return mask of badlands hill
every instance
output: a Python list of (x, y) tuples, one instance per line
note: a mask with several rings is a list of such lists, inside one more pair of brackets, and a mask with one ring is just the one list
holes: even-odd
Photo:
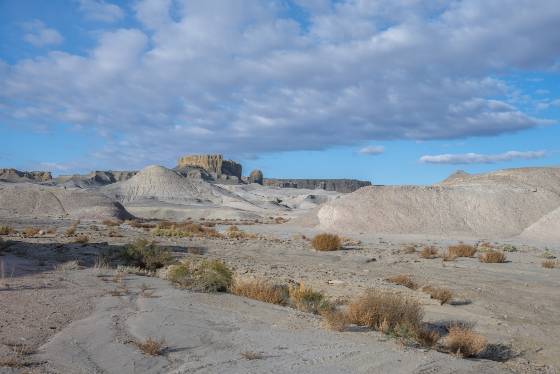
[(456, 235), (475, 237), (508, 237), (520, 235), (533, 238), (541, 236), (555, 240), (560, 240), (558, 221), (560, 202), (560, 168), (524, 168), (504, 170), (486, 174), (472, 175), (461, 173), (455, 174), (438, 185), (430, 186), (384, 186), (366, 187), (324, 205), (315, 214), (322, 229), (343, 232), (359, 233)]
[(121, 204), (95, 191), (85, 191), (77, 189), (70, 189), (26, 183), (0, 183), (0, 218), (29, 217), (54, 217), (78, 219), (129, 218), (130, 215)]

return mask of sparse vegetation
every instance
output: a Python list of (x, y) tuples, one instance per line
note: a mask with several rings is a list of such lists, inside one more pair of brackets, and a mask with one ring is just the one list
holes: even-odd
[(289, 291), (287, 286), (273, 284), (265, 280), (259, 279), (235, 279), (231, 288), (231, 293), (236, 295), (245, 297), (269, 303), (281, 305), (286, 305), (289, 300)]
[(479, 259), (481, 262), (488, 263), (505, 263), (506, 261), (506, 257), (505, 253), (499, 251), (491, 250), (480, 254)]
[(246, 239), (257, 238), (256, 234), (252, 233), (248, 233), (241, 230), (237, 227), (237, 226), (233, 225), (228, 228), (227, 236), (230, 238), (235, 239)]
[(16, 233), (16, 230), (9, 226), (0, 226), (0, 235), (10, 235)]
[(264, 358), (264, 356), (263, 354), (259, 352), (249, 351), (244, 351), (246, 352), (241, 352), (240, 356), (247, 360), (255, 360)]
[(423, 287), (422, 291), (428, 293), (432, 299), (435, 299), (440, 301), (441, 305), (445, 304), (452, 300), (453, 296), (453, 292), (449, 289), (448, 288), (438, 287), (426, 286), (424, 287)]
[(151, 337), (142, 342), (135, 342), (138, 347), (144, 354), (152, 356), (159, 356), (163, 354), (165, 350), (165, 339), (156, 339)]
[(295, 286), (289, 287), (289, 296), (291, 305), (298, 310), (310, 313), (318, 314), (322, 311), (330, 310), (332, 307), (323, 293), (316, 291), (309, 287), (305, 287), (303, 283), (300, 283), (299, 286)]
[(339, 236), (334, 234), (323, 233), (317, 235), (312, 239), (311, 244), (313, 248), (319, 251), (335, 251), (341, 249), (341, 240)]
[(409, 275), (401, 274), (402, 275), (397, 275), (386, 279), (388, 281), (395, 284), (401, 285), (414, 290), (418, 288), (418, 284), (412, 280), (412, 279)]
[(450, 256), (461, 257), (472, 257), (476, 254), (477, 250), (474, 246), (461, 243), (460, 244), (449, 246), (447, 252)]
[(223, 236), (213, 228), (204, 226), (197, 224), (188, 222), (186, 223), (176, 223), (164, 222), (159, 224), (152, 230), (152, 234), (157, 236), (178, 237), (207, 237), (220, 238)]
[(469, 327), (457, 325), (449, 327), (449, 332), (445, 340), (445, 346), (451, 353), (456, 354), (462, 357), (473, 357), (478, 355), (486, 348), (487, 344), (486, 338), (474, 332)]
[(174, 259), (171, 253), (168, 249), (157, 246), (155, 244), (144, 239), (139, 239), (125, 246), (121, 253), (120, 257), (124, 261), (126, 265), (135, 266), (146, 269), (150, 271), (153, 271), (173, 263)]
[(175, 265), (171, 265), (167, 271), (167, 278), (180, 286), (201, 292), (227, 292), (230, 288), (232, 284), (232, 272), (224, 263), (218, 260), (204, 260), (188, 260)]
[(88, 243), (89, 241), (89, 237), (87, 235), (81, 234), (82, 235), (78, 235), (75, 240), (75, 243), (84, 244)]
[(441, 336), (438, 331), (422, 326), (416, 330), (415, 335), (415, 339), (421, 346), (430, 348), (436, 345)]
[(76, 233), (77, 227), (79, 224), (79, 222), (77, 222), (68, 227), (70, 228), (68, 228), (65, 232), (65, 236), (67, 237), (71, 237), (75, 235)]
[[(553, 260), (546, 260), (542, 262), (542, 266), (543, 268), (552, 269), (558, 266), (557, 261)], [(1, 244), (0, 246), (1, 248)]]
[(324, 319), (324, 323), (327, 328), (334, 331), (344, 331), (348, 325), (348, 321), (347, 314), (343, 311), (334, 308), (330, 310), (325, 310), (321, 312), (321, 315)]
[(436, 247), (432, 246), (425, 246), (420, 252), (420, 257), (427, 259), (433, 259), (438, 257), (438, 250)]
[(353, 301), (348, 305), (347, 314), (348, 322), (361, 326), (363, 326), (389, 334), (404, 337), (412, 337), (421, 325), (423, 314), (422, 306), (415, 300), (404, 297), (401, 295), (379, 290), (369, 290), (362, 296)]
[(31, 227), (26, 227), (28, 228), (24, 228), (21, 233), (24, 238), (31, 238), (37, 236), (41, 230), (39, 228)]
[(121, 222), (123, 221), (117, 220), (106, 219), (101, 222), (106, 226), (112, 227), (119, 226), (123, 223)]
[(402, 252), (406, 254), (411, 254), (416, 253), (416, 246), (414, 245), (406, 245), (401, 249), (401, 253)]
[(556, 257), (555, 255), (551, 253), (549, 249), (545, 249), (544, 254), (543, 252), (542, 257), (549, 260), (554, 259), (556, 259)]

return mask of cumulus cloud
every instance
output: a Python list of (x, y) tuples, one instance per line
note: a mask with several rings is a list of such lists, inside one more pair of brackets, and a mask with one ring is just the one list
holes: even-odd
[(119, 20), (123, 18), (125, 14), (123, 10), (118, 6), (114, 4), (107, 2), (103, 0), (78, 0), (79, 6), (79, 10), (89, 19), (97, 21), (106, 22), (114, 22)]
[[(246, 0), (139, 0), (133, 7), (138, 27), (101, 32), (96, 46), (84, 54), (55, 51), (34, 59), (0, 65), (1, 82), (0, 103), (8, 109), (2, 117), (36, 123), (64, 122), (80, 126), (91, 126), (107, 138), (107, 146), (95, 155), (120, 162), (167, 162), (184, 152), (222, 152), (230, 154), (322, 149), (338, 145), (353, 145), (369, 141), (399, 139), (427, 140), (487, 136), (518, 131), (552, 123), (523, 111), (507, 98), (523, 88), (511, 86), (498, 78), (512, 71), (538, 71), (553, 68), (560, 54), (560, 10), (556, 0), (434, 1), (342, 1), (298, 0), (291, 5), (300, 6), (307, 19), (291, 18), (284, 1), (265, 2)], [(82, 4), (112, 4), (82, 0)], [(125, 147), (118, 142), (125, 138)]]
[(420, 162), (436, 164), (451, 164), (455, 165), (460, 164), (491, 164), (500, 162), (511, 161), (517, 159), (536, 159), (545, 157), (546, 153), (545, 151), (528, 151), (524, 152), (516, 151), (510, 151), (498, 154), (480, 154), (476, 153), (456, 154), (426, 155), (420, 158)]
[(44, 23), (38, 20), (33, 21), (24, 23), (23, 26), (25, 33), (23, 37), (25, 41), (37, 47), (43, 47), (51, 45), (56, 45), (62, 43), (64, 39), (60, 33), (56, 30), (52, 28), (47, 27)]
[(383, 154), (385, 150), (383, 146), (367, 146), (359, 150), (359, 153), (363, 155), (378, 155)]

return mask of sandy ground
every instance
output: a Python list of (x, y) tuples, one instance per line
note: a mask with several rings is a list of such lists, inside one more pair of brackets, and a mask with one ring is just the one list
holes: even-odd
[[(560, 348), (557, 344), (560, 322), (559, 269), (543, 269), (541, 265), (544, 248), (515, 242), (518, 252), (509, 253), (506, 264), (482, 264), (475, 258), (465, 258), (450, 262), (422, 259), (416, 254), (405, 254), (401, 250), (404, 243), (431, 244), (442, 247), (452, 241), (417, 237), (359, 237), (361, 243), (351, 243), (345, 250), (329, 253), (315, 252), (299, 234), (312, 235), (314, 231), (291, 225), (251, 225), (241, 229), (259, 233), (264, 238), (244, 240), (194, 238), (190, 239), (156, 239), (160, 244), (170, 246), (181, 256), (193, 248), (200, 248), (207, 257), (222, 259), (241, 276), (256, 276), (306, 284), (323, 291), (334, 299), (344, 300), (372, 287), (391, 288), (418, 298), (426, 310), (425, 321), (436, 324), (451, 320), (476, 322), (475, 330), (486, 336), (496, 349), (488, 359), (465, 360), (442, 353), (403, 346), (396, 340), (375, 332), (356, 331), (334, 332), (321, 328), (320, 317), (235, 296), (199, 294), (177, 289), (162, 279), (130, 275), (116, 284), (111, 270), (93, 268), (98, 251), (129, 242), (136, 237), (151, 237), (146, 231), (124, 225), (118, 230), (124, 237), (108, 237), (109, 227), (83, 222), (77, 230), (90, 236), (90, 244), (78, 245), (62, 235), (70, 221), (33, 221), (9, 222), (18, 229), (29, 226), (57, 229), (57, 233), (36, 238), (2, 237), (13, 241), (8, 254), (1, 257), (4, 271), (0, 286), (0, 357), (7, 358), (19, 349), (18, 359), (26, 365), (21, 369), (0, 368), (0, 372), (75, 373), (165, 373), (216, 372), (249, 373), (349, 372), (378, 373), (515, 372), (554, 373), (560, 366)], [(425, 294), (388, 283), (384, 278), (401, 273), (410, 274), (418, 283), (451, 288), (455, 292), (454, 305), (440, 305)], [(134, 343), (150, 337), (164, 338), (168, 348), (162, 357), (149, 357), (142, 354)], [(56, 265), (77, 259), (79, 266), (54, 269)], [(123, 296), (112, 296), (110, 291), (123, 286), (129, 291)], [(139, 289), (143, 283), (153, 291), (152, 297), (143, 296)], [(249, 360), (243, 356), (248, 352), (256, 353), (257, 359)]]

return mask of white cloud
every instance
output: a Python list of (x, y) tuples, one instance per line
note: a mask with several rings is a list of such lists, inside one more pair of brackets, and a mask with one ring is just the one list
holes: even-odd
[(103, 0), (78, 0), (79, 4), (79, 10), (89, 19), (97, 21), (106, 22), (114, 22), (119, 20), (124, 17), (124, 11), (118, 6), (114, 4), (107, 2)]
[[(0, 100), (5, 116), (35, 123), (65, 122), (79, 126), (90, 126), (107, 137), (107, 147), (96, 154), (128, 165), (132, 160), (140, 164), (168, 162), (183, 152), (220, 152), (232, 154), (311, 149), (395, 139), (429, 140), (499, 135), (553, 123), (526, 113), (507, 98), (524, 87), (511, 86), (499, 78), (513, 71), (538, 71), (553, 68), (560, 54), (560, 8), (555, 0), (436, 1), (428, 2), (406, 0), (344, 1), (300, 0), (310, 23), (303, 25), (288, 17), (283, 1), (264, 2), (247, 0), (139, 0), (133, 9), (141, 27), (100, 32), (97, 45), (86, 53), (76, 54), (59, 51), (10, 64), (0, 62), (0, 79), (3, 83)], [(119, 147), (114, 138), (127, 138), (129, 146)], [(82, 1), (82, 4), (112, 6), (106, 2)]]
[(57, 45), (62, 43), (64, 39), (60, 33), (56, 30), (52, 28), (47, 27), (44, 23), (38, 20), (34, 20), (23, 24), (23, 28), (25, 32), (23, 37), (25, 41), (37, 47), (43, 47), (51, 45)]
[(510, 161), (517, 159), (536, 159), (545, 157), (546, 153), (545, 151), (528, 151), (524, 152), (516, 151), (509, 151), (498, 154), (480, 154), (476, 153), (456, 154), (426, 155), (421, 157), (419, 162), (437, 164), (489, 164), (501, 162)]
[(385, 150), (383, 146), (367, 146), (359, 150), (359, 153), (363, 155), (378, 155), (383, 154)]

